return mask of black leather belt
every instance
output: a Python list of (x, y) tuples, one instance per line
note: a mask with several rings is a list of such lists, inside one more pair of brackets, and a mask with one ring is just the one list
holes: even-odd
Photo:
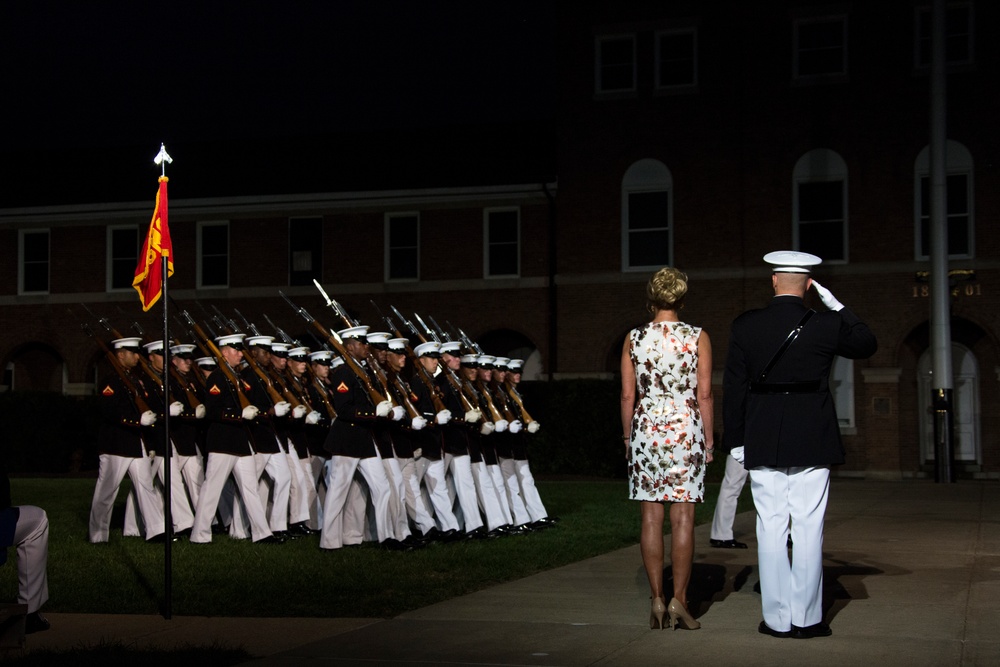
[(822, 383), (819, 379), (811, 381), (787, 382), (763, 383), (750, 383), (750, 393), (757, 394), (776, 394), (799, 393), (815, 393), (821, 391)]

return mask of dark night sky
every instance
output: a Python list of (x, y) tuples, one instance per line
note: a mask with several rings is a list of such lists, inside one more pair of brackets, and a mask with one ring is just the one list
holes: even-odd
[(7, 124), (1, 141), (9, 147), (64, 147), (68, 153), (80, 147), (148, 144), (154, 153), (160, 142), (224, 139), (251, 140), (262, 137), (551, 117), (553, 102), (553, 3), (510, 0), (487, 2), (389, 2), (346, 0), (286, 1), (278, 2), (115, 2), (109, 3), (17, 2), (2, 4), (2, 76)]

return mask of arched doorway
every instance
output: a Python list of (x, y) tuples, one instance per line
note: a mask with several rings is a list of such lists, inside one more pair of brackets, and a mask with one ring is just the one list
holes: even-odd
[(31, 342), (23, 345), (14, 351), (3, 366), (3, 386), (5, 390), (22, 391), (44, 391), (63, 392), (68, 381), (66, 364), (59, 354), (49, 346), (42, 343)]
[(517, 331), (506, 329), (499, 329), (487, 333), (479, 337), (478, 341), (485, 353), (497, 356), (503, 356), (515, 359), (524, 359), (524, 364), (522, 374), (522, 381), (531, 381), (543, 379), (543, 367), (540, 353), (530, 339)]
[[(953, 448), (955, 461), (967, 463), (981, 463), (980, 438), (979, 367), (978, 361), (970, 349), (959, 343), (952, 343), (953, 390), (953, 423), (954, 437)], [(932, 378), (932, 355), (929, 347), (920, 357), (917, 368), (920, 448), (922, 460), (928, 462), (935, 460), (933, 412), (931, 408)]]

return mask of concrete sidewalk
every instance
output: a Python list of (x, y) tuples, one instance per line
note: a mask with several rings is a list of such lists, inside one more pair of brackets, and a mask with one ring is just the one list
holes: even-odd
[(703, 625), (699, 631), (649, 631), (648, 590), (638, 545), (407, 613), (392, 619), (278, 619), (174, 617), (49, 614), (53, 629), (28, 637), (28, 650), (94, 645), (103, 640), (146, 646), (217, 644), (242, 647), (260, 658), (246, 664), (261, 667), (304, 665), (632, 665), (643, 664), (728, 665), (994, 665), (1000, 664), (1000, 484), (969, 482), (943, 486), (924, 481), (883, 482), (834, 479), (832, 486), (825, 541), (825, 619), (835, 632), (832, 637), (807, 640), (777, 639), (756, 633), (761, 618), (752, 512), (737, 516), (736, 535), (751, 544), (750, 550), (721, 550), (708, 548), (708, 525), (696, 528), (695, 570), (690, 594), (692, 609)]

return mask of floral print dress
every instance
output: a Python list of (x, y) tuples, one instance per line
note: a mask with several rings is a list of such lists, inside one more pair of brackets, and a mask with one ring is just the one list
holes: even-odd
[(653, 322), (630, 332), (630, 353), (637, 381), (637, 399), (630, 432), (629, 486), (631, 499), (664, 502), (703, 502), (704, 493), (705, 459), (705, 440), (702, 420), (696, 399), (699, 328), (682, 322)]

